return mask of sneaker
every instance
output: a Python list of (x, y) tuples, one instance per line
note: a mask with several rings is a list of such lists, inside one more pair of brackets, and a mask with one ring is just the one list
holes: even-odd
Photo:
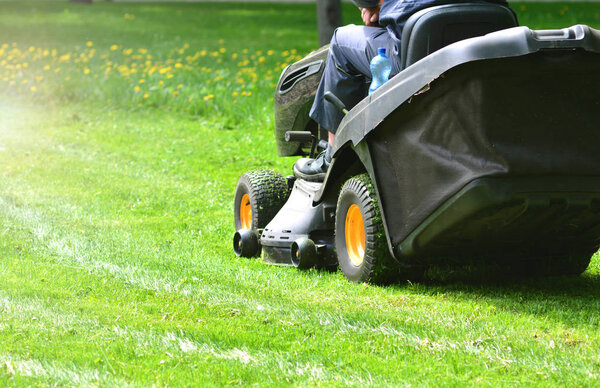
[(323, 151), (315, 159), (305, 158), (300, 159), (294, 164), (293, 169), (294, 175), (298, 178), (310, 181), (322, 182), (326, 175), (331, 162), (328, 158), (327, 151)]

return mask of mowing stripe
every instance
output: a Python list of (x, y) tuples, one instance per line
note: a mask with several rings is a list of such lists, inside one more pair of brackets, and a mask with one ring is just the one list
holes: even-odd
[[(210, 342), (200, 342), (185, 336), (182, 330), (179, 334), (173, 332), (161, 333), (154, 330), (142, 331), (116, 325), (110, 327), (101, 325), (98, 320), (85, 318), (71, 312), (64, 311), (57, 305), (50, 305), (37, 298), (12, 298), (0, 291), (0, 308), (3, 312), (5, 322), (15, 317), (21, 321), (21, 327), (34, 326), (37, 332), (47, 332), (53, 335), (60, 328), (74, 328), (86, 338), (100, 337), (105, 341), (124, 343), (129, 348), (161, 354), (171, 357), (178, 357), (178, 353), (194, 355), (195, 354), (262, 367), (275, 368), (292, 377), (300, 371), (303, 375), (318, 379), (324, 375), (323, 367), (305, 362), (289, 361), (290, 355), (260, 352), (252, 354), (246, 349), (235, 348), (227, 349)], [(124, 383), (124, 381), (116, 380), (111, 373), (102, 373), (98, 370), (67, 367), (58, 362), (48, 362), (39, 360), (21, 359), (12, 355), (0, 356), (0, 364), (4, 363), (9, 374), (24, 376), (46, 376), (56, 380), (84, 385), (99, 381), (106, 382)], [(102, 343), (97, 343), (97, 347), (102, 347)]]
[(69, 386), (76, 386), (74, 385), (87, 386), (98, 383), (109, 384), (125, 387), (130, 386), (128, 382), (107, 373), (101, 372), (95, 369), (85, 368), (77, 368), (59, 362), (30, 359), (23, 359), (10, 354), (0, 354), (0, 367), (4, 367), (7, 374), (16, 376), (27, 377), (45, 377)]
[[(297, 308), (304, 305), (296, 301), (289, 306), (290, 299), (273, 300), (268, 303), (261, 301), (259, 309), (255, 300), (238, 296), (244, 293), (233, 294), (226, 284), (213, 283), (209, 285), (203, 283), (198, 279), (192, 284), (183, 284), (156, 271), (132, 265), (121, 265), (97, 259), (99, 254), (90, 242), (65, 233), (64, 237), (59, 237), (49, 231), (48, 225), (42, 217), (29, 209), (15, 206), (0, 198), (0, 207), (6, 214), (34, 232), (35, 237), (44, 248), (55, 254), (59, 263), (76, 266), (98, 274), (108, 274), (128, 284), (143, 289), (179, 295), (194, 300), (229, 306), (233, 303), (261, 310), (285, 312), (292, 326), (310, 319), (319, 319), (324, 331), (341, 334), (349, 332), (373, 336), (392, 337), (400, 353), (415, 352), (446, 355), (450, 353), (475, 355), (496, 365), (524, 364), (524, 360), (520, 360), (508, 349), (498, 347), (493, 341), (480, 340), (455, 342), (443, 337), (431, 338), (426, 334), (405, 334), (402, 329), (389, 328), (385, 323), (361, 320), (351, 321), (339, 314), (314, 311), (314, 304)], [(323, 376), (332, 374), (320, 363), (296, 361), (294, 356), (289, 354), (254, 352), (241, 348), (223, 349), (214, 344), (198, 342), (184, 336), (171, 333), (142, 332), (116, 326), (112, 328), (116, 337), (126, 341), (134, 338), (136, 346), (155, 346), (164, 352), (208, 355), (219, 359), (236, 361), (243, 365), (261, 366), (281, 371), (283, 375), (295, 376), (302, 372), (310, 380), (322, 381)], [(407, 326), (407, 332), (416, 332), (415, 327), (427, 333), (426, 328), (435, 325), (468, 331), (470, 324), (456, 321), (456, 316), (432, 313), (417, 320), (407, 321), (401, 326)], [(367, 371), (358, 369), (353, 373), (347, 374), (342, 381), (349, 383), (368, 383), (370, 376)], [(528, 362), (530, 366), (546, 367), (559, 364), (561, 360), (541, 363), (531, 358)], [(394, 306), (382, 306), (383, 313)], [(243, 278), (244, 282), (251, 283), (252, 278)], [(360, 298), (355, 301), (360, 309)], [(239, 280), (238, 274), (233, 274), (235, 280)], [(199, 298), (199, 292), (207, 294)]]

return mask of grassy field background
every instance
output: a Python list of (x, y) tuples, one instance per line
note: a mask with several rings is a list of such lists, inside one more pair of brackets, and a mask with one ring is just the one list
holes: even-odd
[[(91, 6), (63, 2), (0, 2), (0, 385), (184, 386), (189, 385), (352, 385), (436, 386), (561, 385), (598, 386), (600, 374), (600, 264), (597, 256), (582, 277), (527, 280), (430, 282), (379, 287), (347, 283), (341, 274), (270, 267), (253, 260), (235, 258), (231, 248), (234, 184), (241, 173), (256, 167), (270, 167), (288, 174), (294, 159), (277, 159), (272, 135), (272, 91), (282, 68), (317, 47), (314, 4), (218, 4), (96, 3)], [(581, 23), (600, 28), (600, 5), (593, 3), (513, 3), (522, 24), (538, 28), (556, 28)], [(358, 14), (346, 4), (345, 22), (359, 22)]]

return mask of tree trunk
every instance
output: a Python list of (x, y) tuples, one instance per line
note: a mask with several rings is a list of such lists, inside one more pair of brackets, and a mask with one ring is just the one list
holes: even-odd
[(319, 43), (321, 46), (329, 43), (335, 29), (340, 26), (342, 22), (341, 17), (341, 0), (316, 0), (317, 8), (317, 15), (319, 38)]

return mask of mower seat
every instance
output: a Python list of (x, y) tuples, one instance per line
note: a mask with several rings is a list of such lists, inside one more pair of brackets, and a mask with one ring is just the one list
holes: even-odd
[(518, 22), (515, 13), (509, 8), (498, 4), (486, 3), (462, 3), (437, 6), (425, 9), (414, 14), (408, 19), (402, 32), (401, 55), (401, 70), (402, 70), (439, 49), (461, 40), (484, 35), (491, 32), (518, 26)]

